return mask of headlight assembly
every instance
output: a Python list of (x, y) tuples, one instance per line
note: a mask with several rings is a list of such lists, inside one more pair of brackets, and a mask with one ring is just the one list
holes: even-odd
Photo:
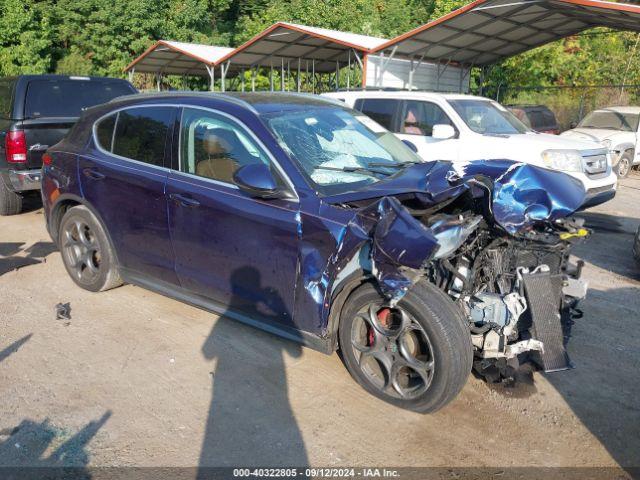
[(545, 166), (551, 169), (563, 171), (577, 172), (581, 172), (583, 169), (582, 157), (578, 151), (574, 150), (547, 150), (542, 153), (542, 159)]

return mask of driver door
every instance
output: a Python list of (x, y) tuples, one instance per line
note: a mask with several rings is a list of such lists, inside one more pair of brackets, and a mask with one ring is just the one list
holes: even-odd
[(252, 198), (235, 185), (233, 175), (238, 168), (253, 163), (264, 163), (270, 165), (275, 173), (274, 159), (256, 138), (237, 120), (222, 112), (185, 107), (181, 114), (179, 142), (174, 151), (180, 167), (171, 171), (167, 182), (168, 220), (175, 257), (176, 272), (183, 288), (190, 292), (207, 298), (229, 309), (263, 321), (294, 327), (292, 320), (298, 244), (296, 215), (299, 209), (298, 200)]

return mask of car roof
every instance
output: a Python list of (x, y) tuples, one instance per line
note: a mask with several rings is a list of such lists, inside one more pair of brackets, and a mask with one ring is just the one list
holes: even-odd
[(47, 74), (25, 74), (15, 76), (1, 77), (2, 80), (19, 80), (23, 81), (34, 80), (62, 80), (66, 79), (77, 80), (83, 80), (102, 81), (106, 80), (113, 81), (120, 81), (129, 83), (125, 79), (113, 77), (88, 76), (78, 75), (69, 75)]
[(365, 90), (361, 91), (349, 91), (325, 93), (321, 95), (331, 98), (379, 98), (402, 99), (434, 99), (457, 100), (461, 99), (472, 100), (492, 101), (494, 100), (484, 97), (464, 94), (448, 93), (425, 91), (370, 91)]
[(626, 114), (640, 114), (640, 107), (636, 106), (614, 106), (612, 107), (603, 108), (594, 110), (594, 111), (599, 112), (604, 112), (609, 111)]
[(170, 91), (169, 92), (143, 93), (118, 97), (112, 100), (109, 104), (131, 104), (140, 101), (147, 101), (159, 100), (165, 102), (191, 99), (200, 99), (205, 102), (214, 100), (225, 101), (244, 107), (258, 114), (287, 110), (300, 110), (314, 106), (337, 106), (345, 108), (343, 104), (333, 99), (324, 98), (317, 95), (286, 92), (249, 92), (245, 93), (235, 92), (224, 93), (217, 92)]

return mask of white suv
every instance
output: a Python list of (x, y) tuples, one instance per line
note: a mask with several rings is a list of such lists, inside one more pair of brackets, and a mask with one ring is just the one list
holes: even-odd
[(328, 97), (341, 100), (351, 107), (362, 112), (415, 147), (419, 155), (426, 160), (448, 160), (456, 162), (464, 162), (473, 160), (508, 159), (563, 171), (581, 180), (587, 192), (587, 200), (584, 207), (600, 204), (615, 196), (617, 177), (612, 170), (610, 155), (603, 145), (591, 141), (571, 139), (532, 131), (500, 104), (487, 98), (465, 95), (399, 91), (390, 92), (370, 91), (351, 91), (322, 94)]
[(619, 177), (626, 177), (633, 166), (640, 164), (640, 151), (638, 147), (640, 107), (613, 107), (592, 111), (573, 129), (561, 134), (566, 138), (596, 141), (610, 150), (612, 158), (613, 168)]

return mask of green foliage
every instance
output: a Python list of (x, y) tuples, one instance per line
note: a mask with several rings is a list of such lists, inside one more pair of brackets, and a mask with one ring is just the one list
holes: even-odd
[[(0, 75), (53, 72), (92, 75), (123, 76), (123, 68), (158, 39), (164, 39), (232, 46), (242, 43), (277, 21), (285, 21), (390, 38), (452, 11), (466, 4), (465, 0), (109, 0), (0, 0)], [(636, 34), (625, 32), (611, 33), (600, 28), (587, 33), (549, 44), (505, 61), (493, 67), (485, 80), (490, 89), (484, 93), (496, 94), (499, 86), (503, 95), (512, 95), (514, 86), (592, 84), (640, 83), (640, 57)], [(173, 78), (166, 81), (175, 88), (205, 88), (206, 80)], [(153, 78), (140, 77), (143, 86), (153, 87)], [(260, 77), (256, 80), (261, 88), (268, 84), (268, 79)], [(472, 80), (477, 84), (479, 73), (475, 71)]]

